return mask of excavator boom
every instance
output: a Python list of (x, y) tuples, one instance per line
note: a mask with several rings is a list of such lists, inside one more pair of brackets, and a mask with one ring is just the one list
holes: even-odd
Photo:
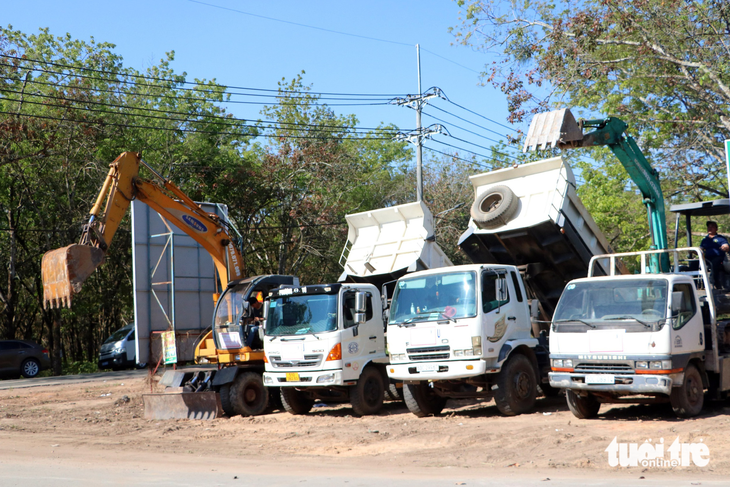
[[(135, 198), (143, 202), (172, 222), (200, 244), (211, 254), (221, 282), (221, 289), (225, 289), (230, 279), (239, 279), (243, 277), (243, 264), (240, 254), (231, 240), (225, 223), (216, 216), (205, 212), (176, 186), (164, 178), (142, 161), (136, 152), (124, 152), (113, 162), (95, 203), (90, 212), (90, 218), (84, 229), (79, 243), (47, 252), (42, 259), (42, 276), (45, 307), (71, 306), (73, 296), (80, 291), (83, 283), (103, 262), (107, 250), (131, 202)], [(138, 176), (140, 163), (144, 165), (161, 181), (157, 183), (142, 179)], [(101, 208), (106, 199), (106, 204), (102, 213)]]

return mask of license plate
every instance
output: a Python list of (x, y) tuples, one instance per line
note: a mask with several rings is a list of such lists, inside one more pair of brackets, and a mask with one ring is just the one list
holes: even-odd
[(593, 374), (585, 376), (585, 384), (614, 384), (615, 382), (614, 375), (604, 374)]
[(298, 382), (300, 381), (300, 377), (298, 373), (286, 373), (286, 381), (289, 382)]
[(436, 372), (438, 369), (438, 365), (434, 364), (419, 364), (421, 365), (417, 365), (417, 371), (420, 372)]

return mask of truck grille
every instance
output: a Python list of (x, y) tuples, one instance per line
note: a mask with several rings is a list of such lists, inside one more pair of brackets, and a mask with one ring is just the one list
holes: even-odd
[(269, 356), (269, 359), (272, 366), (276, 368), (283, 368), (306, 367), (315, 367), (320, 365), (323, 356), (320, 354), (315, 354), (311, 355), (304, 355), (303, 360), (299, 361), (282, 361), (280, 356)]
[(630, 365), (622, 363), (578, 363), (574, 369), (575, 372), (588, 373), (632, 373), (634, 368)]
[(449, 359), (450, 355), (450, 348), (447, 344), (443, 346), (408, 348), (407, 352), (409, 360), (414, 361), (437, 360)]

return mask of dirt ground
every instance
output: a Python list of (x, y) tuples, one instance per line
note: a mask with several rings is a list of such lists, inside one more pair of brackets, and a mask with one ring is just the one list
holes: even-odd
[(619, 442), (637, 443), (665, 441), (667, 448), (677, 437), (684, 443), (704, 441), (710, 452), (710, 463), (705, 467), (678, 467), (673, 470), (710, 480), (730, 475), (730, 402), (709, 404), (701, 417), (689, 420), (676, 419), (668, 405), (622, 406), (603, 405), (599, 419), (578, 421), (566, 408), (563, 397), (539, 399), (535, 413), (512, 417), (501, 417), (493, 402), (450, 401), (441, 416), (418, 419), (401, 402), (388, 402), (378, 416), (354, 417), (350, 405), (317, 405), (308, 416), (294, 416), (282, 411), (256, 417), (224, 417), (209, 421), (187, 420), (152, 421), (144, 419), (142, 395), (158, 388), (155, 381), (144, 378), (0, 390), (0, 442), (5, 450), (12, 444), (21, 449), (23, 445), (73, 446), (65, 455), (81, 455), (90, 450), (110, 450), (148, 456), (160, 451), (188, 453), (214, 449), (230, 456), (243, 455), (265, 458), (315, 458), (318, 462), (366, 458), (371, 467), (401, 465), (411, 468), (425, 467), (492, 468), (504, 471), (593, 471), (598, 475), (624, 474), (667, 473), (668, 467), (610, 468), (605, 450), (615, 436)]

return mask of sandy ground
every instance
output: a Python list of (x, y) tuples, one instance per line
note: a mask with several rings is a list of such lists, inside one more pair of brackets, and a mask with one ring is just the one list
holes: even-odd
[[(509, 476), (514, 472), (535, 473), (539, 475), (589, 473), (599, 477), (655, 478), (659, 476), (687, 475), (691, 478), (713, 480), (727, 478), (730, 473), (730, 402), (708, 404), (702, 416), (689, 420), (676, 419), (668, 405), (603, 407), (597, 420), (577, 420), (566, 408), (563, 397), (539, 399), (536, 412), (515, 417), (501, 417), (493, 402), (450, 401), (442, 416), (418, 419), (399, 402), (388, 402), (378, 416), (355, 418), (349, 405), (321, 405), (306, 416), (294, 416), (282, 411), (256, 417), (224, 417), (208, 421), (185, 420), (145, 421), (142, 395), (158, 388), (154, 380), (142, 378), (0, 390), (0, 450), (19, 459), (33, 452), (28, 461), (58, 458), (59, 454), (71, 459), (96, 452), (102, 467), (105, 457), (111, 466), (114, 457), (109, 452), (143, 461), (163, 452), (182, 456), (214, 451), (223, 458), (259, 459), (269, 465), (279, 460), (324, 465), (366, 465), (369, 470), (395, 471), (402, 469), (427, 472), (445, 468), (490, 470)], [(704, 442), (710, 450), (710, 464), (704, 467), (609, 467), (605, 450), (614, 437), (624, 443), (658, 442), (663, 438), (667, 447), (678, 437), (682, 443)]]

